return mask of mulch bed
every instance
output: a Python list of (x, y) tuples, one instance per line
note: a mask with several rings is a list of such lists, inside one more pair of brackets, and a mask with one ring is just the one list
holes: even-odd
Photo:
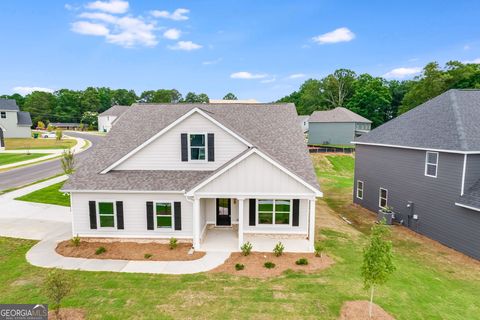
[(55, 312), (51, 310), (48, 313), (48, 319), (61, 320), (82, 320), (86, 319), (85, 314), (85, 313), (82, 309), (70, 308), (61, 308), (59, 313), (59, 317), (58, 318), (55, 316)]
[[(178, 243), (177, 248), (171, 250), (168, 244), (164, 244), (152, 242), (143, 243), (119, 241), (109, 242), (101, 242), (81, 241), (79, 246), (74, 246), (69, 239), (59, 243), (56, 248), (56, 252), (62, 256), (82, 258), (101, 259), (137, 260), (152, 261), (180, 261), (195, 260), (204, 256), (205, 252), (195, 252), (191, 255), (188, 255), (188, 252), (192, 246), (190, 243)], [(107, 251), (97, 255), (95, 252), (100, 247), (104, 247)], [(145, 258), (145, 254), (150, 254), (151, 258)]]
[[(281, 275), (285, 270), (301, 271), (308, 273), (314, 273), (328, 267), (335, 262), (329, 257), (325, 255), (322, 257), (317, 257), (312, 253), (285, 253), (281, 256), (277, 257), (272, 253), (252, 252), (249, 256), (244, 256), (239, 252), (237, 253), (232, 253), (224, 264), (210, 271), (212, 273), (227, 273), (235, 275), (239, 275), (257, 278), (267, 278)], [(308, 265), (296, 265), (296, 261), (301, 258), (305, 258), (308, 259)], [(275, 267), (271, 269), (264, 268), (264, 263), (268, 261), (274, 263)], [(245, 266), (244, 270), (237, 271), (234, 266), (237, 264), (242, 264)]]
[(373, 303), (372, 314), (372, 318), (369, 317), (369, 301), (348, 301), (343, 304), (340, 314), (339, 320), (394, 320), (396, 319), (389, 314), (379, 306)]

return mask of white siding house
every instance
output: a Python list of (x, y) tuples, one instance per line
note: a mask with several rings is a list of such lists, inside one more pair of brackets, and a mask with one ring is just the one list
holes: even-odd
[(110, 108), (102, 113), (98, 115), (98, 130), (101, 132), (109, 132), (114, 124), (121, 115), (127, 110), (128, 106), (115, 105)]
[(4, 149), (5, 145), (4, 138), (31, 138), (31, 127), (32, 123), (30, 115), (28, 112), (22, 112), (19, 108), (14, 99), (0, 99), (0, 151)]

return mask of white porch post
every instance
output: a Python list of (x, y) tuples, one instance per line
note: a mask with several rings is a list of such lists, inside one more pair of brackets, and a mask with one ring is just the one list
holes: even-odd
[(238, 218), (238, 240), (239, 238), (238, 245), (240, 251), (242, 244), (243, 246), (243, 240), (244, 236), (243, 232), (243, 228), (244, 208), (244, 200), (246, 199), (240, 198), (237, 200), (239, 201)]
[(309, 249), (312, 253), (314, 251), (315, 231), (315, 204), (316, 202), (314, 198), (313, 200), (309, 200)]
[(193, 209), (193, 227), (192, 225), (193, 233), (193, 246), (195, 250), (199, 250), (200, 248), (200, 199), (196, 197), (194, 198)]

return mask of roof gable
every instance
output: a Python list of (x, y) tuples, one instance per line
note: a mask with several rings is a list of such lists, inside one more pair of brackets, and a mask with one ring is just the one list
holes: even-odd
[(126, 111), (128, 110), (129, 106), (117, 105), (115, 105), (100, 114), (98, 115), (101, 116), (117, 116), (117, 117), (121, 115)]
[(336, 122), (351, 122), (368, 123), (372, 123), (371, 121), (359, 115), (348, 109), (342, 107), (338, 107), (331, 110), (317, 111), (313, 112), (309, 119), (309, 122), (319, 122), (323, 123)]
[(0, 110), (17, 111), (19, 111), (19, 108), (16, 102), (16, 100), (12, 99), (6, 99), (0, 98)]

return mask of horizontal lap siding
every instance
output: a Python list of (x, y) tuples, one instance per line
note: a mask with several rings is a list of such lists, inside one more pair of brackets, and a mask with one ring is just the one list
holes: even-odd
[(323, 144), (327, 143), (332, 144), (339, 144), (344, 145), (351, 144), (351, 141), (353, 141), (355, 132), (355, 123), (321, 123), (309, 122), (308, 143), (311, 144)]
[(480, 179), (480, 155), (468, 155), (467, 158), (466, 166), (465, 187), (465, 191), (466, 191), (474, 184)]
[[(179, 238), (192, 238), (192, 204), (181, 194), (133, 194), (81, 193), (72, 193), (72, 200), (73, 224), (73, 231), (75, 235), (84, 236), (115, 237), (150, 238), (150, 237), (163, 238), (168, 238), (173, 236)], [(182, 230), (147, 230), (146, 205), (146, 201), (181, 201)], [(124, 215), (124, 230), (108, 230), (99, 228), (95, 230), (90, 230), (88, 201), (123, 201)]]
[(379, 189), (381, 187), (388, 189), (388, 205), (394, 208), (394, 212), (400, 214), (406, 220), (410, 211), (406, 206), (409, 200), (414, 203), (413, 214), (417, 214), (419, 218), (417, 225), (412, 221), (412, 229), (476, 258), (480, 258), (480, 213), (455, 206), (456, 199), (460, 197), (464, 156), (460, 154), (440, 153), (439, 157), (437, 178), (424, 176), (425, 164), (425, 151), (383, 147), (367, 146), (358, 145), (356, 149), (355, 178), (355, 189), (357, 180), (364, 180), (364, 191), (363, 200), (357, 199), (354, 192), (354, 202), (376, 212), (378, 211)]

